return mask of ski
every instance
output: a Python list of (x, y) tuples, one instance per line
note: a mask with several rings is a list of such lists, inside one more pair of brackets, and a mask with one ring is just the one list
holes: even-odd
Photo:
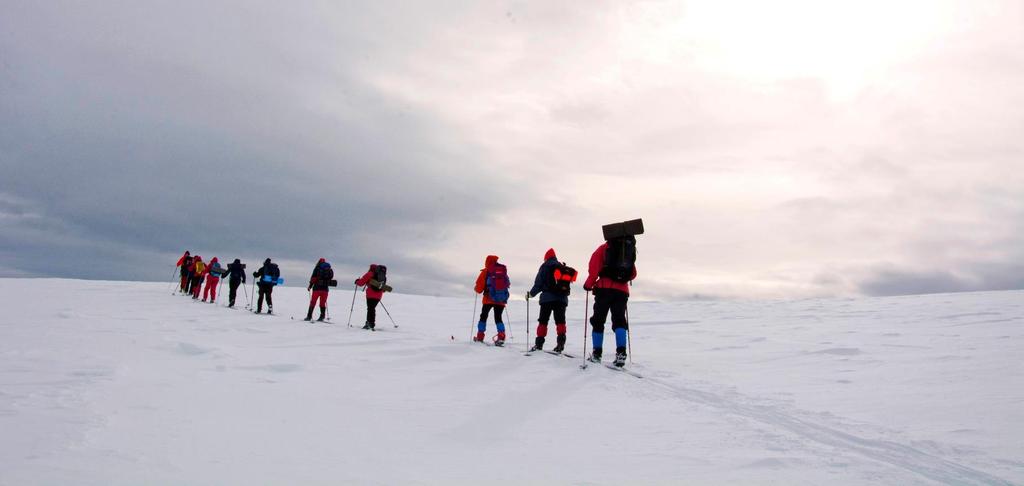
[(561, 352), (561, 353), (549, 350), (544, 350), (545, 353), (551, 354), (556, 356), (560, 356), (572, 359), (576, 358), (577, 357), (573, 355), (568, 353)]
[[(605, 367), (611, 370), (618, 372), (624, 373), (639, 379), (643, 379), (643, 375), (633, 370), (622, 367), (617, 367), (610, 363), (600, 363)], [(587, 369), (592, 362), (588, 361), (587, 363), (580, 365), (580, 369)]]
[(631, 375), (637, 378), (643, 378), (642, 375), (632, 370), (628, 369), (624, 367), (618, 367), (613, 365), (609, 363), (605, 363), (604, 366), (609, 369)]

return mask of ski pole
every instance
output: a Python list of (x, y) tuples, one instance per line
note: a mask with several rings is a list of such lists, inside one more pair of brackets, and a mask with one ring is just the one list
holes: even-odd
[(511, 322), (515, 322), (514, 321), (508, 311), (508, 305), (505, 306), (503, 306), (505, 311), (506, 316), (508, 316), (509, 326), (507, 327), (508, 331), (508, 340), (512, 340), (513, 339), (511, 334), (512, 328)]
[[(174, 289), (174, 285), (177, 280), (178, 285), (180, 286), (179, 266), (175, 265), (172, 275), (171, 284), (170, 288)], [(176, 294), (177, 292), (176, 291), (172, 291), (172, 295)], [(178, 276), (178, 278), (175, 277)]]
[(215, 298), (214, 299), (214, 303), (218, 299), (222, 292), (222, 288), (224, 279), (225, 278), (221, 277), (218, 284)]
[(252, 299), (250, 302), (249, 310), (254, 311), (256, 306), (252, 303), (256, 300), (255, 288), (256, 284), (256, 277), (254, 277), (253, 282), (251, 287), (252, 293)]
[(394, 328), (398, 328), (399, 327), (395, 322), (386, 307), (382, 301), (378, 303), (382, 306), (382, 307), (389, 318), (393, 324)]
[(474, 293), (473, 300), (473, 316), (471, 320), (471, 342), (475, 338), (476, 330), (475, 331), (476, 325), (476, 321), (477, 317), (476, 314), (477, 302), (476, 297), (476, 293)]
[(587, 332), (588, 323), (587, 322), (589, 314), (589, 301), (590, 291), (586, 291), (585, 308), (585, 316), (582, 327), (584, 331), (583, 348), (583, 354), (582, 352), (584, 362), (583, 366), (586, 366)]
[(242, 288), (243, 294), (245, 297), (247, 301), (247, 308), (251, 306), (251, 301), (249, 297), (248, 291), (245, 290), (246, 285), (242, 284)]
[(358, 285), (355, 285), (354, 288), (352, 302), (350, 308), (350, 314), (348, 320), (348, 327), (351, 327), (351, 320), (354, 310), (354, 304), (358, 290)]
[(529, 311), (530, 307), (529, 298), (526, 298), (526, 336), (527, 334), (526, 347), (528, 353), (530, 349), (530, 322), (529, 315), (530, 315)]
[(629, 322), (629, 317), (628, 306), (625, 310), (626, 317), (627, 331), (627, 344), (629, 359), (630, 364), (632, 364), (632, 356), (633, 354), (631, 350), (631, 336)]

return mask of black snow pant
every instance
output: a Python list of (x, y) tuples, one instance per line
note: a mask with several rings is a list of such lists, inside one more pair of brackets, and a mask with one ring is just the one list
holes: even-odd
[(545, 303), (541, 303), (538, 319), (537, 335), (535, 341), (536, 348), (542, 348), (546, 340), (548, 326), (550, 317), (553, 313), (556, 326), (556, 340), (559, 352), (564, 345), (566, 340), (566, 312), (567, 304), (560, 302), (549, 302)]
[(373, 328), (375, 327), (376, 307), (379, 303), (381, 299), (375, 299), (367, 297), (366, 302), (367, 306), (366, 319), (366, 323), (368, 327)]
[(505, 307), (504, 305), (484, 304), (482, 307), (482, 311), (480, 317), (480, 322), (486, 322), (491, 309), (494, 309), (494, 317), (496, 323), (503, 323), (502, 316), (503, 311)]
[(263, 283), (258, 283), (257, 286), (259, 290), (258, 293), (257, 313), (261, 312), (264, 299), (265, 297), (267, 304), (268, 308), (268, 312), (271, 310), (273, 305), (272, 300), (272, 292), (274, 287), (275, 286)]
[[(594, 298), (593, 315), (590, 320), (594, 333), (603, 333), (605, 324), (609, 311), (611, 312), (612, 326), (613, 331), (620, 329), (628, 330), (628, 324), (626, 315), (627, 311), (628, 294), (619, 290), (602, 288), (593, 290)], [(625, 348), (622, 346), (617, 346), (615, 350), (624, 352)]]
[(229, 279), (229, 307), (233, 307), (235, 304), (238, 286), (239, 287), (242, 283), (240, 279)]

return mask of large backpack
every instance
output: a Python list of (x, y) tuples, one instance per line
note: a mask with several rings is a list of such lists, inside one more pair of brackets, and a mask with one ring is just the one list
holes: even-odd
[(571, 291), (571, 283), (576, 281), (577, 277), (577, 271), (571, 267), (567, 266), (564, 262), (559, 262), (552, 270), (547, 283), (547, 290), (557, 295), (568, 296)]
[(199, 262), (195, 262), (195, 274), (197, 275), (201, 275), (204, 271), (206, 269), (206, 265), (204, 262), (200, 261)]
[(604, 257), (604, 264), (599, 274), (600, 276), (612, 279), (617, 282), (624, 283), (630, 281), (633, 275), (636, 257), (636, 241), (634, 236), (627, 236), (608, 240), (608, 245)]
[(496, 303), (503, 304), (507, 302), (510, 295), (509, 291), (510, 281), (507, 275), (507, 269), (505, 265), (498, 263), (493, 263), (487, 270), (485, 285), (489, 298)]
[(384, 289), (387, 279), (387, 267), (384, 265), (376, 265), (371, 279), (370, 286), (375, 290), (379, 291)]
[(333, 269), (331, 267), (328, 263), (319, 264), (316, 270), (314, 280), (311, 284), (318, 285), (329, 286), (334, 277)]

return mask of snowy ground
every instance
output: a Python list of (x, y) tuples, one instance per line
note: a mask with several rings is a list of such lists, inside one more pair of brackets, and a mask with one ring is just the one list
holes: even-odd
[[(402, 327), (394, 329), (381, 312), (377, 334), (345, 326), (352, 291), (332, 292), (333, 325), (303, 323), (305, 289), (283, 288), (275, 292), (277, 316), (260, 316), (171, 295), (167, 284), (0, 279), (0, 484), (638, 484), (774, 483), (781, 484), (1024, 484), (1024, 291), (884, 298), (755, 302), (634, 303), (632, 310), (636, 378), (600, 367), (581, 370), (577, 361), (545, 354), (524, 357), (526, 308), (520, 302), (511, 309), (514, 324), (510, 349), (470, 343), (472, 300), (389, 295), (384, 302)], [(583, 308), (580, 294), (570, 309), (570, 349), (580, 354)], [(353, 322), (362, 322), (361, 300)]]

